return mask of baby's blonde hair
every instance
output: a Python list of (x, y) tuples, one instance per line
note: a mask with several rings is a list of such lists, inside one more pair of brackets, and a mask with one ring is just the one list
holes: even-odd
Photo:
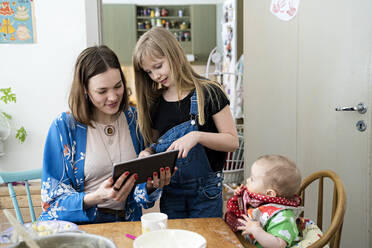
[(298, 191), (300, 187), (301, 183), (301, 174), (296, 165), (296, 164), (289, 159), (283, 156), (279, 155), (265, 155), (258, 158), (255, 163), (261, 166), (265, 166), (264, 184), (267, 188), (271, 188), (275, 190), (278, 196), (288, 198), (292, 198)]

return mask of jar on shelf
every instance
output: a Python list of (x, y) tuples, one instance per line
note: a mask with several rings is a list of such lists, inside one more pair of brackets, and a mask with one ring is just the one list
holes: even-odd
[(187, 26), (186, 22), (182, 22), (179, 27), (182, 31), (183, 30), (187, 29), (188, 25)]
[(161, 27), (162, 25), (161, 19), (156, 19), (156, 26)]
[(151, 27), (155, 27), (156, 25), (156, 20), (155, 19), (151, 19)]
[(172, 28), (176, 28), (176, 22), (173, 20), (171, 20), (169, 24), (169, 27)]
[(181, 17), (183, 17), (183, 10), (181, 8), (178, 12), (178, 16)]
[(166, 8), (162, 8), (161, 11), (161, 16), (164, 17), (168, 16), (168, 10)]
[(155, 8), (155, 17), (160, 17), (160, 10), (157, 6), (157, 8)]
[(191, 41), (191, 36), (190, 32), (184, 32), (184, 35), (185, 41)]
[(155, 12), (156, 11), (152, 10), (150, 12), (150, 17), (155, 17)]
[(149, 21), (146, 21), (145, 24), (145, 29), (150, 29), (151, 27), (151, 25)]
[(169, 21), (166, 21), (165, 24), (164, 28), (165, 27), (167, 29), (171, 28), (170, 27), (170, 25)]
[(143, 22), (138, 22), (137, 25), (137, 29), (142, 29), (143, 27)]

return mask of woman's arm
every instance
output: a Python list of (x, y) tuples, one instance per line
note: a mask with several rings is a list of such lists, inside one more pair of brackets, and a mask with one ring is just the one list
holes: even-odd
[[(75, 171), (77, 162), (74, 157), (76, 146), (75, 139), (70, 143), (68, 137), (73, 138), (66, 123), (63, 119), (63, 116), (59, 116), (52, 124), (49, 130), (44, 149), (43, 168), (41, 190), (41, 198), (43, 211), (38, 220), (63, 220), (75, 222), (92, 222), (95, 218), (95, 208), (83, 209), (83, 203), (85, 193), (77, 190), (80, 186), (83, 179), (75, 177)], [(76, 156), (77, 160), (82, 158), (80, 156)]]

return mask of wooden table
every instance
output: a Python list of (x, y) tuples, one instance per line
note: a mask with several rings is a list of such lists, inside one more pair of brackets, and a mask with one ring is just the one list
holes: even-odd
[[(207, 248), (243, 248), (243, 246), (239, 240), (222, 218), (193, 218), (191, 219), (176, 219), (168, 220), (168, 229), (182, 229), (196, 232), (202, 235), (207, 241)], [(79, 229), (87, 232), (88, 233), (102, 235), (114, 241), (118, 248), (129, 248), (133, 247), (133, 241), (125, 236), (126, 232), (137, 237), (141, 234), (141, 223), (137, 221), (138, 222), (121, 222), (98, 224), (80, 225)]]

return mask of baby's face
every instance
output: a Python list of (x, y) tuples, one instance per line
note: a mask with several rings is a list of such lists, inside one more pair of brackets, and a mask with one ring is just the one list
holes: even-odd
[(262, 194), (266, 194), (266, 189), (263, 178), (264, 178), (265, 172), (265, 168), (261, 164), (257, 164), (257, 162), (256, 162), (251, 166), (251, 170), (250, 177), (247, 179), (246, 184), (248, 191), (255, 193)]

